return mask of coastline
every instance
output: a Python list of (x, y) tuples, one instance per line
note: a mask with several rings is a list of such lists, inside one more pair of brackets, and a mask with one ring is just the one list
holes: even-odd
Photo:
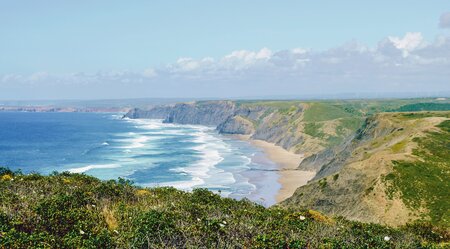
[(281, 186), (281, 188), (278, 192), (275, 199), (277, 203), (279, 203), (284, 200), (292, 196), (296, 189), (301, 186), (306, 185), (307, 182), (315, 176), (315, 172), (309, 171), (305, 171), (297, 170), (297, 168), (301, 162), (304, 158), (304, 156), (290, 152), (281, 147), (271, 143), (261, 140), (255, 140), (250, 138), (250, 135), (233, 135), (233, 137), (248, 142), (254, 146), (262, 149), (267, 158), (274, 162), (278, 167), (279, 174), (280, 176), (278, 180)]

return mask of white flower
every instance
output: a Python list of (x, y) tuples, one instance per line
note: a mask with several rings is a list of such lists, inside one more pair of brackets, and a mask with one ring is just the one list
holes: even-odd
[(82, 230), (80, 230), (80, 234), (83, 235), (86, 233)]
[(389, 236), (385, 236), (384, 239), (386, 241), (390, 241), (390, 237)]
[(305, 220), (307, 218), (304, 216), (300, 216), (300, 220)]
[(120, 233), (116, 230), (112, 230), (117, 234), (118, 234)]
[(225, 221), (221, 222), (224, 224), (227, 224), (227, 222)]
[(219, 223), (220, 227), (224, 227), (225, 225), (221, 223), (220, 224)]

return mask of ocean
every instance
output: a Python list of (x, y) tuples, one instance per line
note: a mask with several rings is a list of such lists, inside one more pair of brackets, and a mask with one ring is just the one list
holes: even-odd
[(194, 188), (207, 188), (224, 196), (238, 199), (247, 198), (266, 206), (274, 204), (276, 195), (280, 188), (276, 164), (267, 159), (261, 149), (254, 147), (247, 142), (235, 139), (217, 133), (213, 127), (194, 125), (165, 124), (160, 120), (141, 120), (122, 119), (120, 113), (60, 113), (0, 112), (0, 165), (15, 170), (20, 169), (25, 173), (36, 172), (47, 175), (54, 171), (63, 172), (84, 173), (105, 180), (121, 177), (131, 180), (137, 185), (148, 187), (163, 186), (171, 186), (188, 191)]

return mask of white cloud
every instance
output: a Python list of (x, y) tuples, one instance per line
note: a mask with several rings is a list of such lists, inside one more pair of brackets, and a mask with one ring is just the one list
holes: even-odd
[(145, 69), (143, 73), (143, 76), (147, 78), (153, 78), (157, 76), (156, 70), (152, 68), (147, 68), (149, 69)]
[(272, 51), (267, 48), (262, 48), (261, 50), (257, 51), (240, 50), (231, 52), (231, 53), (223, 57), (220, 61), (218, 67), (224, 67), (235, 70), (240, 70), (248, 68), (256, 64), (260, 64), (265, 62), (271, 58), (273, 54)]
[(44, 80), (48, 78), (49, 76), (50, 75), (46, 72), (37, 72), (29, 76), (29, 81), (34, 82)]
[(443, 13), (440, 18), (439, 25), (440, 28), (445, 28), (449, 29), (450, 27), (450, 12), (445, 12), (447, 13)]
[(388, 38), (396, 48), (401, 50), (403, 51), (403, 55), (404, 57), (408, 56), (409, 52), (415, 49), (416, 49), (423, 44), (423, 37), (421, 33), (419, 32), (409, 32), (402, 38), (389, 36)]
[(175, 62), (161, 67), (145, 69), (141, 72), (121, 71), (98, 72), (93, 74), (79, 73), (64, 75), (56, 75), (48, 73), (39, 73), (28, 75), (16, 75), (12, 74), (0, 76), (0, 98), (14, 96), (14, 88), (16, 94), (29, 92), (30, 95), (36, 94), (29, 89), (30, 84), (41, 87), (43, 95), (48, 93), (45, 89), (54, 89), (55, 85), (61, 86), (59, 91), (65, 91), (67, 96), (91, 94), (94, 98), (100, 92), (108, 97), (187, 97), (220, 97), (270, 95), (290, 95), (310, 93), (354, 92), (369, 91), (428, 91), (432, 89), (439, 91), (450, 91), (450, 37), (438, 37), (435, 41), (426, 43), (420, 33), (407, 33), (402, 37), (389, 37), (382, 40), (374, 47), (369, 47), (354, 41), (328, 50), (318, 51), (300, 48), (278, 51), (263, 48), (255, 51), (243, 50), (234, 51), (220, 58), (205, 57), (200, 59), (188, 58), (180, 58)]

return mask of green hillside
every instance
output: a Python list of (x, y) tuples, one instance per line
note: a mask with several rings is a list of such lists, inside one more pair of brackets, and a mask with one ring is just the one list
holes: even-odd
[(34, 174), (24, 175), (1, 167), (0, 175), (0, 248), (7, 248), (320, 248), (431, 248), (439, 246), (445, 247), (445, 243), (449, 241), (449, 233), (426, 224), (415, 224), (396, 229), (379, 225), (348, 221), (342, 218), (329, 218), (315, 211), (301, 210), (294, 211), (278, 207), (266, 208), (246, 200), (238, 201), (220, 196), (203, 189), (198, 189), (189, 194), (172, 188), (159, 188), (147, 189), (135, 187), (129, 182), (122, 179), (118, 181), (102, 181), (86, 175), (64, 173), (45, 176)]
[(399, 191), (401, 197), (406, 205), (412, 209), (425, 208), (428, 212), (432, 222), (436, 224), (441, 224), (450, 225), (450, 200), (449, 196), (450, 184), (450, 120), (447, 120), (436, 126), (440, 129), (429, 133), (424, 137), (417, 137), (412, 140), (419, 145), (413, 151), (413, 155), (421, 159), (412, 161), (401, 160), (393, 162), (393, 172), (387, 175), (385, 178), (390, 187), (388, 189), (390, 196)]
[(367, 119), (362, 127), (350, 141), (337, 147), (332, 153), (327, 152), (313, 156), (315, 161), (319, 161), (320, 168), (315, 178), (307, 184), (298, 188), (294, 195), (281, 204), (289, 207), (299, 207), (315, 209), (328, 214), (341, 215), (348, 218), (368, 222), (374, 222), (398, 226), (414, 220), (427, 221), (443, 227), (449, 227), (450, 221), (450, 204), (449, 200), (450, 180), (450, 112), (432, 112), (393, 113), (389, 112), (375, 114)]

